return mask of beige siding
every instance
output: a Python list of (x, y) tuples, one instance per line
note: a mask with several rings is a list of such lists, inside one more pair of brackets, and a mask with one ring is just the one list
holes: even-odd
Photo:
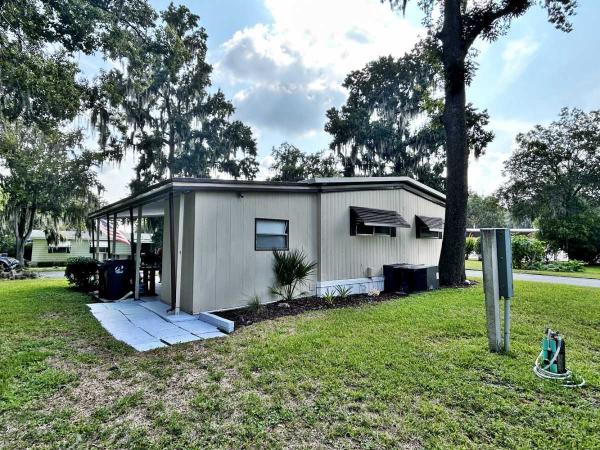
[[(234, 192), (197, 192), (185, 194), (182, 257), (181, 310), (192, 313), (245, 306), (253, 295), (258, 295), (264, 303), (272, 299), (268, 288), (273, 285), (272, 254), (268, 251), (255, 251), (255, 218), (289, 219), (290, 249), (304, 249), (309, 259), (319, 261), (319, 271), (307, 289), (314, 289), (316, 281), (346, 280), (365, 277), (367, 267), (375, 268), (375, 275), (381, 275), (383, 264), (399, 262), (437, 264), (441, 247), (441, 240), (416, 239), (415, 215), (444, 216), (444, 207), (405, 190), (399, 189), (314, 194), (277, 192), (273, 193), (244, 193), (243, 197)], [(397, 229), (397, 237), (381, 236), (350, 236), (350, 206), (363, 206), (398, 211), (411, 225), (411, 229)], [(165, 201), (163, 264), (161, 298), (167, 303), (170, 299), (170, 253), (168, 205)], [(179, 195), (175, 195), (175, 234), (178, 228)]]
[[(438, 264), (442, 240), (416, 239), (415, 215), (422, 215), (444, 217), (445, 208), (405, 190), (373, 190), (371, 191), (362, 191), (327, 193), (321, 195), (321, 225), (320, 272), (319, 281), (341, 280), (365, 277), (367, 267), (375, 268), (375, 275), (382, 275), (382, 265), (391, 263)], [(350, 206), (359, 206), (398, 211), (411, 225), (411, 229), (397, 228), (397, 237), (381, 236), (350, 236)]]
[(243, 198), (232, 192), (197, 192), (195, 206), (196, 227), (194, 263), (194, 313), (209, 310), (245, 306), (252, 295), (259, 295), (263, 302), (270, 301), (269, 287), (273, 284), (272, 263), (272, 254), (268, 251), (255, 251), (255, 218), (265, 218), (289, 220), (289, 249), (304, 249), (310, 260), (317, 260), (317, 238), (316, 194), (280, 193), (245, 193)]
[[(194, 262), (195, 208), (195, 193), (183, 194), (184, 215), (183, 226), (182, 255), (182, 268), (181, 272), (182, 276), (180, 299), (180, 309), (190, 313), (193, 309), (194, 295)], [(164, 202), (162, 269), (161, 288), (160, 297), (163, 302), (170, 303), (171, 299), (171, 262), (170, 255), (171, 249), (169, 231), (169, 211), (168, 201)], [(180, 195), (174, 195), (174, 233), (175, 239), (174, 248), (177, 253), (177, 242), (179, 219)]]

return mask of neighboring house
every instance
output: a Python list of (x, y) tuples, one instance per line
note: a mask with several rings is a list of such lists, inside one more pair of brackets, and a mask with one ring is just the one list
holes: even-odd
[[(536, 228), (511, 228), (510, 231), (511, 235), (521, 235), (530, 236), (540, 231)], [(466, 228), (466, 236), (476, 237), (480, 237), (480, 228)]]
[[(78, 237), (75, 231), (68, 230), (60, 233), (64, 240), (53, 245), (48, 245), (45, 234), (42, 230), (33, 230), (30, 237), (31, 243), (31, 252), (30, 265), (35, 266), (40, 264), (47, 265), (57, 264), (63, 266), (68, 258), (82, 256), (89, 257), (93, 257), (93, 245), (90, 241), (90, 237), (88, 233), (84, 232)], [(127, 259), (131, 254), (130, 245), (117, 241), (116, 246), (116, 259)], [(104, 261), (108, 255), (108, 242), (105, 235), (101, 233), (99, 249), (99, 260)], [(142, 233), (142, 244), (151, 242), (151, 234), (146, 233)]]
[[(176, 178), (158, 184), (136, 196), (129, 197), (92, 213), (91, 219), (164, 216), (161, 298), (174, 309), (194, 313), (246, 306), (252, 295), (258, 295), (263, 302), (273, 301), (269, 289), (274, 283), (272, 250), (302, 249), (309, 259), (319, 263), (308, 290), (319, 295), (337, 285), (348, 286), (355, 292), (365, 292), (373, 288), (383, 289), (382, 265), (401, 263), (437, 265), (441, 249), (445, 203), (445, 195), (408, 177), (366, 177), (362, 178), (323, 178), (295, 183), (259, 182)], [(177, 250), (171, 255), (172, 246)]]

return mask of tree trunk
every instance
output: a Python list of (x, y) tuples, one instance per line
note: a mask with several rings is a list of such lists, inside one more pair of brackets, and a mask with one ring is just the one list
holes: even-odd
[(25, 245), (28, 239), (30, 238), (33, 226), (36, 209), (35, 207), (31, 207), (26, 206), (26, 207), (19, 208), (15, 214), (14, 221), (15, 243), (15, 247), (16, 257), (22, 266), (24, 264), (24, 255)]
[(460, 7), (461, 0), (445, 0), (444, 15), (444, 24), (441, 34), (443, 52), (442, 60), (446, 77), (445, 84), (445, 105), (443, 119), (446, 137), (447, 186), (444, 236), (440, 260), (440, 284), (448, 286), (460, 284), (465, 280), (464, 256), (465, 252), (465, 236), (468, 194), (468, 148), (466, 122), (465, 61), (466, 51), (462, 36), (462, 19)]

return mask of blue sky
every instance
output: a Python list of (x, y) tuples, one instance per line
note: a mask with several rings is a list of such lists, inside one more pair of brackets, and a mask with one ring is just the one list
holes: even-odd
[[(271, 148), (287, 140), (308, 153), (328, 148), (330, 136), (323, 131), (326, 109), (343, 104), (346, 95), (340, 84), (350, 70), (358, 69), (376, 57), (391, 54), (399, 57), (412, 47), (423, 30), (420, 22), (421, 14), (413, 0), (405, 17), (393, 12), (378, 0), (197, 0), (182, 2), (201, 17), (201, 23), (208, 31), (209, 61), (214, 66), (213, 87), (222, 89), (237, 109), (236, 116), (252, 126), (258, 144), (262, 177), (267, 176)], [(597, 22), (600, 17), (600, 1), (583, 0), (574, 19), (574, 32), (567, 34), (557, 31), (547, 22), (544, 9), (535, 8), (514, 23), (507, 34), (494, 43), (477, 42), (479, 70), (468, 92), (468, 100), (479, 108), (488, 110), (496, 137), (485, 155), (470, 165), (470, 187), (481, 193), (492, 193), (502, 182), (502, 162), (512, 151), (515, 135), (539, 123), (546, 124), (554, 120), (563, 106), (578, 107), (587, 110), (600, 108), (600, 64), (596, 56), (600, 54), (600, 42)], [(107, 189), (106, 200), (113, 201), (125, 195), (124, 187), (129, 178), (133, 162), (129, 160), (118, 167), (106, 166), (100, 175)], [(157, 9), (164, 9), (169, 1), (151, 1)]]

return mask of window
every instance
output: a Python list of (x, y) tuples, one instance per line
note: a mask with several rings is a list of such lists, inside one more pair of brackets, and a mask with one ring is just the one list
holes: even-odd
[[(101, 253), (108, 253), (108, 247), (106, 246), (101, 246), (99, 247), (98, 248), (98, 252)], [(90, 253), (94, 253), (96, 249), (96, 247), (92, 246), (90, 248)]]
[(57, 245), (48, 245), (48, 253), (70, 253), (71, 248), (70, 246), (70, 242), (64, 242), (66, 243), (61, 243)]
[(392, 210), (385, 210), (355, 206), (350, 206), (350, 236), (357, 236), (364, 235), (371, 236), (375, 235), (396, 237), (397, 233), (397, 228), (410, 228), (410, 224), (397, 212)]
[(444, 222), (442, 218), (422, 216), (416, 215), (416, 237), (419, 239), (443, 239), (443, 232)]
[(377, 235), (396, 236), (396, 231), (395, 227), (377, 226), (373, 226), (365, 225), (361, 223), (355, 223), (355, 235)]
[(274, 250), (289, 250), (289, 221), (285, 220), (265, 219), (255, 219), (255, 251)]
[(428, 229), (422, 229), (418, 228), (417, 231), (417, 238), (424, 239), (442, 239), (443, 237), (443, 232), (439, 231), (431, 231)]

